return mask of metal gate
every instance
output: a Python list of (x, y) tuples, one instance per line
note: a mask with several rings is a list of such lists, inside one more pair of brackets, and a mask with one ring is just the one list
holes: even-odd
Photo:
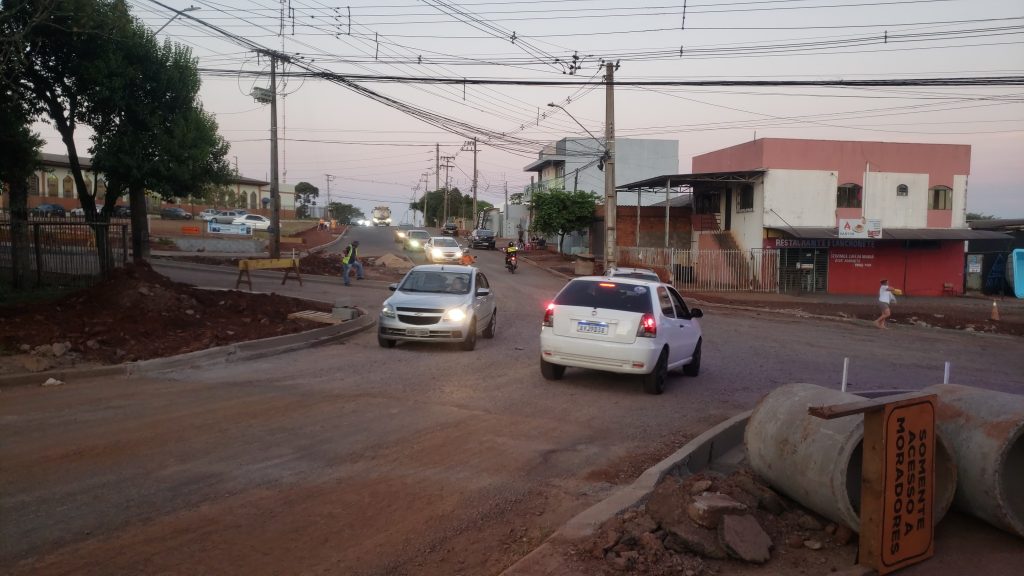
[(699, 292), (745, 291), (758, 292), (778, 292), (780, 288), (780, 249), (726, 250), (694, 250), (655, 248), (633, 248), (619, 247), (618, 252), (618, 262), (620, 266), (651, 268), (665, 281), (669, 281), (680, 290)]

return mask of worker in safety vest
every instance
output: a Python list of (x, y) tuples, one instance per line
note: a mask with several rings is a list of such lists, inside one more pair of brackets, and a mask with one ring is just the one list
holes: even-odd
[(345, 286), (350, 286), (350, 280), (349, 276), (350, 270), (354, 267), (357, 273), (357, 279), (360, 280), (364, 279), (364, 270), (361, 262), (358, 256), (358, 251), (359, 241), (353, 241), (345, 250), (342, 260), (342, 271), (343, 281)]

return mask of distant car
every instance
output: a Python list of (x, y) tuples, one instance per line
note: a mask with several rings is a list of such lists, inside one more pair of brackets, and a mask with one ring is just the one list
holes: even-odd
[(383, 303), (379, 318), (378, 341), (380, 346), (391, 349), (399, 341), (440, 342), (458, 343), (463, 350), (474, 350), (478, 334), (488, 339), (495, 336), (497, 311), (495, 297), (485, 275), (475, 267), (456, 265), (419, 265), (410, 270), (399, 284), (393, 284), (388, 288), (395, 293)]
[(211, 221), (215, 218), (213, 217), (220, 211), (213, 208), (205, 209), (199, 213), (199, 218), (205, 221)]
[(399, 243), (404, 243), (406, 239), (408, 229), (399, 228), (395, 228), (394, 235), (394, 242)]
[(661, 282), (661, 280), (657, 273), (649, 269), (626, 267), (610, 268), (605, 275), (609, 277), (621, 277), (642, 279), (647, 280), (651, 280), (657, 282)]
[(160, 218), (162, 219), (193, 220), (192, 214), (180, 207), (170, 207), (160, 210)]
[(118, 204), (113, 207), (112, 218), (131, 218), (131, 212), (130, 207), (124, 205)]
[(433, 263), (460, 263), (463, 255), (462, 247), (455, 238), (442, 236), (440, 237), (431, 237), (428, 242), (424, 245), (424, 250), (427, 261)]
[(211, 220), (217, 223), (228, 224), (233, 223), (235, 219), (239, 218), (245, 215), (244, 213), (234, 210), (230, 210), (226, 211), (219, 211)]
[(490, 250), (495, 249), (495, 245), (496, 239), (493, 231), (486, 229), (476, 229), (470, 234), (468, 243), (471, 248), (482, 248)]
[(85, 216), (85, 212), (83, 208), (79, 207), (73, 209), (68, 212), (69, 215), (73, 217), (83, 217)]
[(406, 238), (403, 247), (404, 250), (411, 251), (418, 251), (423, 250), (424, 245), (431, 237), (430, 233), (425, 230), (409, 230), (406, 234)]
[(44, 217), (48, 218), (55, 217), (66, 217), (66, 212), (63, 206), (56, 204), (41, 204), (30, 210), (30, 215), (38, 217)]
[(566, 367), (588, 368), (617, 373), (642, 375), (644, 392), (657, 395), (663, 392), (669, 370), (681, 368), (685, 375), (697, 376), (700, 370), (702, 347), (702, 333), (699, 320), (704, 315), (699, 308), (690, 309), (681, 296), (672, 286), (654, 281), (622, 277), (611, 278), (594, 276), (571, 279), (546, 308), (542, 323), (540, 343), (540, 366), (543, 377), (550, 380), (562, 379)]
[(457, 236), (458, 234), (458, 229), (457, 225), (453, 222), (447, 222), (442, 229), (442, 235)]
[(232, 224), (237, 225), (247, 225), (256, 230), (268, 230), (271, 225), (271, 220), (261, 215), (253, 214), (247, 214), (232, 221)]

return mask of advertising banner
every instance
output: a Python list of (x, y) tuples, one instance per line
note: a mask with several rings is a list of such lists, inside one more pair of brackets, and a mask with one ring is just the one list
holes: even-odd
[(880, 219), (870, 219), (861, 218), (857, 219), (839, 219), (837, 235), (840, 238), (867, 239), (881, 239), (882, 235), (882, 225)]
[(223, 224), (212, 221), (207, 222), (209, 233), (236, 235), (252, 235), (252, 229), (250, 226), (242, 224), (237, 225), (233, 224)]

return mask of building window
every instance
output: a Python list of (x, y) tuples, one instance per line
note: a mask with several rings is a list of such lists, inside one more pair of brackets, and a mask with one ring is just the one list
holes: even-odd
[(901, 184), (897, 186), (896, 193), (897, 197), (907, 197), (909, 193), (909, 189), (907, 185)]
[(738, 207), (737, 212), (752, 212), (754, 208), (754, 189), (752, 185), (748, 184), (744, 184), (740, 189)]
[(837, 208), (862, 208), (862, 186), (850, 183), (839, 186), (837, 190)]
[(251, 209), (257, 209), (258, 207), (257, 199), (256, 194), (255, 192), (250, 192), (249, 207)]
[(59, 182), (57, 176), (53, 174), (48, 174), (46, 178), (47, 183), (46, 188), (47, 188), (46, 195), (50, 197), (59, 197), (59, 192), (58, 188)]
[(943, 186), (936, 186), (931, 188), (929, 196), (929, 210), (952, 210), (952, 191), (949, 187)]
[(29, 180), (29, 195), (34, 196), (42, 196), (42, 191), (40, 185), (40, 181), (37, 173), (33, 172), (33, 173)]
[(69, 175), (63, 179), (63, 198), (75, 198), (74, 182), (71, 176)]

